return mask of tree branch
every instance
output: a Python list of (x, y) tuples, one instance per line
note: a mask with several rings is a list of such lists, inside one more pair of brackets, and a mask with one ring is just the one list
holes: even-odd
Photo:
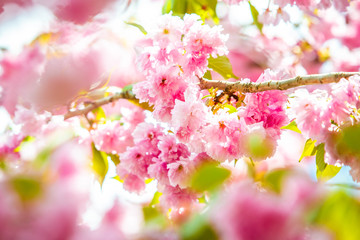
[(115, 101), (119, 99), (121, 99), (136, 100), (135, 96), (130, 89), (126, 91), (118, 92), (112, 95), (96, 101), (92, 102), (84, 108), (75, 110), (74, 111), (70, 111), (64, 115), (64, 120), (77, 116), (84, 115), (101, 106)]
[(337, 73), (318, 74), (303, 76), (298, 76), (293, 78), (282, 80), (277, 81), (273, 80), (268, 81), (259, 83), (251, 82), (246, 83), (239, 81), (235, 82), (231, 82), (220, 80), (212, 80), (200, 79), (200, 83), (199, 85), (201, 89), (210, 89), (211, 87), (216, 88), (229, 92), (233, 92), (238, 91), (245, 93), (252, 93), (271, 90), (286, 90), (288, 89), (306, 85), (325, 84), (337, 82), (343, 78), (347, 79), (354, 75), (360, 75), (360, 72), (335, 72)]
[[(347, 79), (348, 78), (355, 75), (360, 75), (360, 72), (335, 72), (337, 73), (318, 74), (302, 76), (296, 76), (298, 77), (278, 81), (272, 80), (264, 82), (259, 83), (251, 82), (246, 83), (239, 81), (235, 82), (231, 82), (220, 80), (209, 80), (201, 78), (199, 85), (201, 89), (205, 89), (216, 88), (229, 92), (233, 92), (238, 91), (245, 93), (252, 93), (271, 90), (286, 90), (288, 89), (306, 85), (325, 84), (338, 82), (343, 78)], [(76, 116), (85, 115), (91, 111), (99, 107), (120, 99), (137, 100), (135, 96), (130, 89), (125, 91), (118, 92), (108, 97), (92, 102), (84, 108), (70, 111), (63, 116), (65, 120)]]

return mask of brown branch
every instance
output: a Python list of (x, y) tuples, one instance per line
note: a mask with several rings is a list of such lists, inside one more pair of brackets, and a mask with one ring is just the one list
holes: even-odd
[[(272, 80), (264, 82), (258, 83), (250, 82), (246, 83), (239, 81), (235, 82), (231, 82), (220, 80), (209, 80), (200, 78), (200, 82), (199, 85), (201, 89), (205, 89), (216, 88), (228, 92), (232, 92), (239, 91), (245, 93), (252, 93), (271, 90), (286, 90), (288, 89), (306, 85), (325, 84), (337, 82), (344, 78), (346, 79), (352, 76), (356, 75), (360, 75), (360, 72), (335, 72), (337, 73), (318, 74), (302, 76), (296, 76), (298, 77), (278, 81)], [(130, 89), (126, 91), (118, 92), (108, 97), (92, 102), (84, 108), (70, 111), (63, 116), (65, 120), (75, 116), (86, 115), (91, 111), (99, 107), (120, 99), (137, 100), (135, 96)]]
[(70, 111), (64, 115), (64, 120), (77, 116), (84, 115), (88, 114), (88, 113), (97, 108), (101, 106), (115, 101), (119, 99), (121, 99), (136, 100), (135, 96), (130, 89), (126, 91), (118, 92), (112, 95), (96, 101), (91, 102), (90, 104), (83, 108), (72, 111)]
[(298, 76), (293, 78), (282, 80), (277, 81), (273, 80), (268, 81), (259, 83), (251, 82), (245, 83), (240, 81), (234, 82), (225, 81), (221, 80), (212, 80), (200, 79), (200, 83), (199, 85), (201, 89), (210, 89), (211, 87), (216, 88), (229, 92), (233, 92), (238, 91), (246, 93), (252, 93), (271, 90), (286, 90), (288, 89), (306, 85), (325, 84), (337, 82), (344, 78), (346, 79), (354, 75), (360, 75), (360, 72), (335, 72), (337, 73), (318, 74), (303, 76)]

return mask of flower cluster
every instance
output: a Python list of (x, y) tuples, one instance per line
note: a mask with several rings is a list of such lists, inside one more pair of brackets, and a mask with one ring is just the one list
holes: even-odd
[(155, 107), (154, 116), (158, 119), (168, 122), (171, 118), (171, 112), (175, 105), (176, 100), (184, 101), (184, 92), (188, 87), (196, 88), (195, 83), (198, 83), (198, 77), (202, 77), (208, 69), (208, 58), (211, 56), (221, 56), (227, 53), (225, 42), (228, 36), (221, 34), (222, 28), (219, 26), (211, 27), (207, 25), (203, 25), (198, 16), (194, 15), (185, 15), (183, 20), (178, 17), (168, 14), (161, 17), (157, 26), (149, 35), (149, 39), (144, 44), (144, 49), (139, 59), (139, 64), (146, 77), (146, 81), (136, 84), (133, 90), (137, 97), (143, 102), (148, 102)]

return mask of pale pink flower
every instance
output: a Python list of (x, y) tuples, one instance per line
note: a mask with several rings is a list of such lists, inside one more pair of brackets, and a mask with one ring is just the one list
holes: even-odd
[(20, 106), (18, 106), (14, 117), (14, 123), (18, 124), (22, 127), (21, 128), (22, 133), (26, 136), (38, 136), (42, 134), (51, 118), (50, 114), (45, 112), (41, 114), (36, 112), (34, 109), (30, 109)]
[(22, 51), (22, 53), (17, 56), (13, 56), (7, 53), (0, 61), (0, 65), (2, 69), (2, 73), (0, 76), (0, 85), (3, 89), (2, 93), (0, 100), (0, 104), (5, 107), (8, 112), (13, 115), (16, 109), (16, 106), (19, 100), (20, 99), (28, 101), (30, 97), (30, 93), (33, 91), (35, 84), (38, 79), (41, 72), (45, 60), (45, 56), (41, 49), (37, 47), (32, 48), (27, 48)]
[(123, 186), (126, 191), (133, 192), (139, 194), (143, 192), (145, 190), (146, 186), (144, 179), (134, 174), (128, 172), (126, 169), (122, 168), (121, 164), (119, 164), (116, 169), (116, 171), (120, 179), (124, 180), (123, 185)]
[[(89, 1), (85, 0), (68, 0), (54, 4), (50, 7), (54, 12), (55, 15), (61, 20), (71, 21), (77, 24), (83, 24), (88, 21), (96, 15), (103, 11), (107, 6), (114, 2), (114, 0), (93, 0)], [(46, 1), (41, 0), (39, 1), (46, 5)]]
[(86, 145), (79, 145), (76, 141), (72, 141), (63, 145), (54, 151), (50, 158), (50, 163), (51, 167), (61, 181), (68, 181), (68, 183), (76, 181), (81, 179), (84, 174), (89, 174), (86, 167), (88, 163), (87, 158), (90, 158), (91, 153)]
[[(275, 134), (271, 137), (277, 138), (280, 134), (280, 129), (288, 120), (285, 110), (285, 105), (287, 101), (287, 95), (281, 91), (274, 90), (270, 91), (267, 91), (255, 93), (251, 93), (247, 94), (244, 101), (246, 105), (241, 111), (239, 115), (245, 118), (247, 124), (262, 123), (265, 129), (273, 129), (272, 133)], [(278, 76), (268, 70), (266, 70), (259, 78), (257, 82), (267, 81), (276, 79)]]
[(56, 107), (69, 104), (81, 91), (88, 91), (92, 89), (92, 85), (98, 84), (105, 80), (105, 76), (101, 64), (101, 57), (100, 52), (94, 50), (80, 51), (75, 51), (60, 57), (52, 57), (47, 61), (40, 79), (40, 84), (34, 97), (38, 105), (45, 109), (51, 110)]
[(111, 121), (113, 122), (108, 122), (104, 124), (99, 124), (96, 130), (92, 131), (91, 135), (96, 147), (100, 150), (109, 153), (121, 153), (125, 151), (127, 147), (133, 145), (132, 133), (133, 132), (121, 125), (119, 121)]
[(258, 16), (258, 21), (264, 24), (274, 24), (275, 20), (275, 16), (274, 12), (273, 12), (269, 9), (267, 8), (262, 14)]
[(158, 182), (159, 184), (164, 185), (168, 185), (170, 184), (168, 174), (168, 163), (166, 162), (164, 162), (156, 158), (153, 158), (153, 163), (149, 166), (148, 171), (149, 175), (151, 178), (155, 178)]
[(293, 218), (292, 211), (293, 208), (271, 193), (257, 191), (254, 187), (246, 183), (242, 183), (232, 188), (229, 193), (223, 195), (219, 204), (214, 210), (214, 226), (218, 229), (222, 239), (239, 239), (254, 240), (259, 239), (268, 240), (287, 239), (291, 240), (302, 239), (304, 236), (304, 227), (300, 220)]
[(135, 129), (132, 134), (134, 141), (136, 145), (141, 144), (147, 145), (149, 149), (153, 150), (155, 155), (158, 153), (158, 150), (156, 151), (159, 140), (159, 137), (164, 135), (162, 127), (154, 125), (153, 124), (144, 122), (145, 123), (140, 123)]
[(1, 135), (0, 142), (0, 161), (8, 160), (15, 160), (20, 158), (20, 153), (13, 151), (21, 144), (22, 140), (23, 142), (24, 136), (21, 132), (20, 134), (15, 134), (10, 132), (6, 132)]
[(199, 97), (195, 91), (188, 88), (185, 92), (185, 101), (176, 100), (175, 105), (172, 111), (172, 126), (174, 126), (177, 136), (180, 141), (187, 142), (191, 139), (192, 135), (196, 133), (205, 123), (208, 116), (209, 118), (209, 111)]
[(197, 201), (197, 194), (191, 192), (187, 189), (182, 189), (179, 187), (173, 187), (168, 185), (166, 186), (159, 186), (159, 191), (163, 193), (161, 197), (160, 198), (160, 202), (165, 209), (173, 208), (178, 209), (183, 208), (187, 208), (191, 207), (191, 205)]
[(243, 0), (220, 0), (228, 4), (232, 5), (239, 4), (239, 3), (245, 1)]
[(8, 4), (16, 4), (22, 7), (24, 7), (32, 5), (32, 0), (2, 0), (0, 3), (0, 14), (4, 11), (3, 7)]
[(327, 92), (323, 90), (317, 90), (310, 94), (306, 89), (295, 90), (295, 102), (291, 104), (290, 110), (296, 118), (296, 122), (299, 128), (304, 135), (308, 138), (318, 139), (320, 141), (324, 140), (323, 137), (324, 131), (327, 131), (331, 124), (329, 119), (327, 119), (327, 115), (329, 107), (329, 102), (327, 101), (329, 97)]
[(165, 14), (160, 17), (157, 23), (156, 29), (155, 29), (150, 33), (151, 35), (150, 37), (161, 47), (167, 47), (170, 45), (171, 48), (181, 46), (181, 40), (183, 32), (184, 22), (181, 18), (177, 16), (173, 16), (170, 14)]
[(121, 161), (119, 165), (123, 168), (127, 170), (129, 172), (135, 174), (140, 177), (145, 178), (149, 177), (148, 176), (148, 168), (149, 166), (152, 162), (153, 155), (149, 154), (148, 149), (147, 151), (146, 146), (141, 145), (137, 145), (133, 147), (128, 147), (126, 151), (120, 154), (120, 157)]
[(190, 156), (190, 153), (188, 149), (184, 144), (176, 142), (176, 137), (173, 135), (167, 135), (159, 137), (160, 142), (159, 140), (158, 148), (161, 152), (158, 158), (165, 162), (170, 163), (174, 162), (178, 160), (182, 157), (186, 158)]
[(207, 25), (194, 24), (189, 30), (184, 37), (183, 40), (186, 52), (193, 54), (197, 54), (212, 55), (213, 57), (220, 56), (224, 55), (228, 53), (228, 51), (225, 45), (226, 40), (228, 39), (228, 35), (224, 35), (221, 33), (224, 29), (220, 26), (211, 27)]
[(203, 135), (204, 139), (207, 143), (205, 145), (205, 149), (206, 153), (214, 159), (218, 161), (232, 160), (240, 157), (244, 154), (243, 143), (245, 134), (248, 129), (245, 122), (243, 118), (239, 120), (236, 113), (230, 114), (224, 113), (226, 112), (219, 111), (220, 113), (213, 116), (213, 118), (209, 119), (209, 123), (203, 128)]
[(169, 169), (168, 173), (170, 184), (170, 185), (174, 187), (179, 186), (180, 188), (184, 188), (188, 187), (189, 182), (191, 178), (191, 174), (194, 173), (194, 166), (192, 162), (187, 159), (183, 159), (185, 160), (180, 160), (173, 163), (168, 164), (168, 169)]

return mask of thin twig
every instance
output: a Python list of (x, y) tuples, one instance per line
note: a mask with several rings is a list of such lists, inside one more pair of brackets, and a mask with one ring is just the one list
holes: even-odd
[(77, 116), (81, 115), (85, 115), (92, 111), (93, 110), (101, 106), (115, 101), (119, 99), (121, 99), (136, 100), (135, 95), (131, 92), (133, 91), (130, 90), (126, 91), (118, 92), (112, 95), (96, 101), (91, 102), (90, 104), (83, 108), (72, 111), (70, 111), (64, 115), (64, 120)]
[(303, 76), (298, 76), (293, 78), (282, 80), (277, 81), (273, 80), (268, 81), (259, 83), (251, 82), (240, 82), (242, 81), (232, 82), (220, 80), (212, 80), (200, 79), (200, 83), (199, 85), (201, 89), (210, 89), (211, 87), (215, 88), (229, 92), (233, 92), (238, 91), (245, 93), (252, 93), (271, 90), (286, 90), (288, 89), (306, 85), (325, 84), (338, 82), (343, 78), (347, 79), (348, 78), (355, 75), (360, 75), (360, 72), (335, 72), (337, 73), (318, 74)]

